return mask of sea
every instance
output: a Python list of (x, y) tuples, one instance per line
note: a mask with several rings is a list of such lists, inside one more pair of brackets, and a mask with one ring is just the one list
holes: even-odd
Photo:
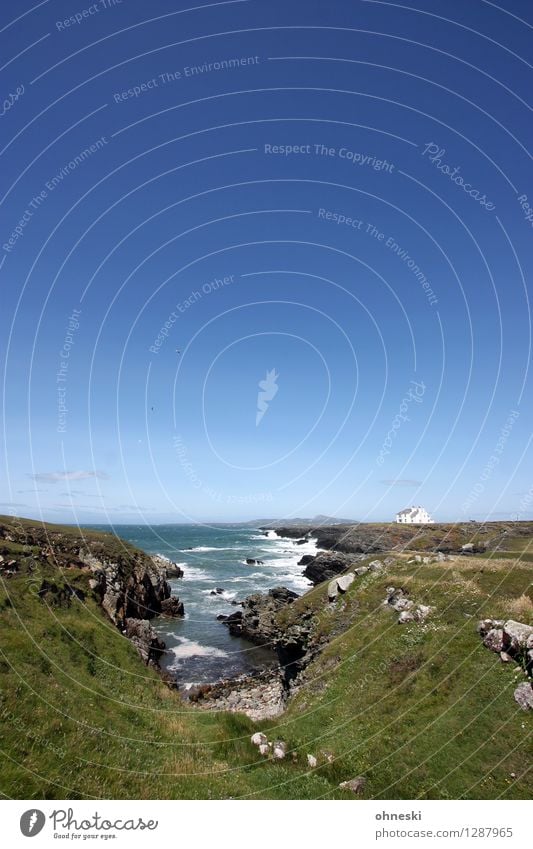
[[(166, 643), (166, 650), (161, 662), (162, 667), (174, 676), (179, 687), (185, 689), (195, 684), (202, 684), (256, 671), (276, 662), (271, 649), (256, 646), (245, 640), (230, 636), (227, 626), (217, 619), (218, 615), (228, 615), (242, 609), (234, 604), (252, 593), (265, 592), (276, 586), (284, 586), (302, 595), (312, 584), (302, 575), (303, 567), (297, 564), (303, 555), (316, 553), (316, 543), (312, 540), (299, 544), (292, 540), (279, 538), (275, 532), (246, 527), (216, 527), (204, 525), (120, 525), (113, 528), (114, 533), (150, 554), (157, 554), (176, 562), (184, 572), (184, 578), (169, 579), (173, 593), (184, 602), (185, 618), (156, 618), (152, 624), (158, 635)], [(247, 565), (247, 558), (262, 562)]]

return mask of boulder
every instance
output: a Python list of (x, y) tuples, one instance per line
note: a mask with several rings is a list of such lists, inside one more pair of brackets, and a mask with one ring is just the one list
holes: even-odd
[(430, 613), (432, 609), (429, 605), (417, 605), (415, 610), (413, 611), (413, 615), (416, 621), (420, 622), (424, 622), (427, 617)]
[(530, 682), (523, 682), (514, 690), (514, 699), (523, 710), (533, 709), (533, 684)]
[(331, 602), (335, 601), (338, 595), (338, 589), (337, 580), (333, 579), (328, 585), (328, 590), (327, 592), (329, 601)]
[(398, 623), (400, 624), (404, 624), (409, 622), (414, 621), (414, 615), (409, 611), (402, 611), (399, 616), (398, 619)]
[(483, 645), (496, 653), (503, 653), (503, 648), (504, 644), (503, 637), (503, 630), (499, 629), (491, 628), (485, 635), (483, 639)]
[(517, 653), (523, 651), (527, 648), (528, 640), (533, 634), (533, 627), (513, 620), (508, 620), (504, 623), (503, 630), (503, 639), (505, 649)]
[(484, 619), (479, 622), (477, 628), (478, 634), (483, 637), (487, 634), (489, 630), (493, 629), (499, 629), (503, 628), (504, 622), (503, 620)]
[(336, 582), (340, 592), (345, 593), (354, 581), (355, 577), (353, 573), (348, 573), (347, 575), (343, 575), (338, 578)]
[(174, 562), (160, 555), (149, 555), (154, 565), (163, 578), (182, 578), (184, 574), (183, 570)]
[(256, 746), (260, 746), (261, 745), (269, 743), (265, 734), (261, 732), (257, 732), (252, 735), (251, 739), (251, 743)]
[(273, 743), (272, 754), (274, 758), (280, 760), (285, 758), (286, 754), (286, 744), (282, 741), (277, 741)]
[(307, 757), (307, 762), (309, 767), (314, 769), (317, 765), (317, 759), (314, 755), (308, 754)]
[(320, 583), (330, 580), (351, 568), (362, 559), (362, 555), (350, 554), (334, 551), (321, 551), (309, 561), (307, 554), (299, 563), (306, 566), (302, 574), (309, 579), (315, 586)]
[(377, 572), (383, 570), (383, 564), (378, 560), (374, 560), (368, 564), (368, 569), (372, 572)]
[(483, 637), (494, 627), (492, 619), (484, 619), (479, 622), (477, 628), (478, 634)]
[(159, 661), (165, 649), (165, 643), (159, 640), (149, 621), (145, 619), (126, 618), (125, 623), (125, 634), (131, 641), (137, 650), (144, 662), (148, 665), (159, 666)]
[(348, 790), (352, 792), (357, 795), (362, 794), (367, 779), (363, 776), (358, 776), (354, 778), (340, 783), (339, 786), (340, 789)]
[(258, 750), (259, 748), (259, 752), (262, 756), (266, 756), (268, 755), (270, 751), (270, 747), (268, 743), (263, 743), (259, 745)]
[(255, 593), (247, 597), (242, 604), (242, 611), (237, 611), (229, 615), (224, 622), (233, 636), (243, 637), (256, 644), (273, 647), (275, 641), (280, 635), (280, 629), (276, 621), (277, 614), (285, 605), (290, 604), (298, 598), (297, 594), (284, 587), (275, 587), (266, 594)]
[(178, 597), (172, 596), (170, 598), (166, 599), (161, 602), (161, 616), (180, 617), (184, 616), (184, 606)]
[(403, 589), (400, 588), (388, 587), (386, 591), (387, 593), (387, 597), (383, 603), (392, 607), (399, 612), (410, 609), (414, 606), (414, 602), (408, 598)]
[(409, 610), (414, 607), (414, 602), (406, 597), (400, 597), (393, 606), (399, 612), (405, 610)]
[(307, 554), (309, 555), (305, 555), (299, 560), (297, 565), (306, 566), (313, 562), (315, 559), (315, 555), (313, 555)]

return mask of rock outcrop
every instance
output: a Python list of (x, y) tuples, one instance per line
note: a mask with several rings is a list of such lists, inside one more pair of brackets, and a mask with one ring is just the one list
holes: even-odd
[(409, 597), (409, 593), (402, 588), (388, 587), (386, 589), (387, 595), (382, 605), (390, 607), (399, 613), (398, 623), (403, 624), (411, 622), (416, 622), (420, 623), (424, 622), (433, 609), (430, 606), (416, 603)]
[(184, 578), (184, 572), (178, 564), (168, 558), (158, 555), (150, 555), (150, 557), (156, 567), (162, 574), (166, 578)]
[(530, 682), (523, 682), (514, 690), (514, 698), (518, 705), (524, 710), (533, 710), (533, 684)]
[[(498, 653), (502, 662), (516, 661), (531, 680), (533, 676), (533, 626), (518, 622), (514, 620), (502, 620), (484, 619), (478, 623), (478, 632), (483, 641), (483, 645), (494, 653)], [(524, 681), (514, 691), (514, 699), (524, 710), (533, 709), (533, 686), (531, 681)]]
[(283, 587), (278, 587), (269, 591), (266, 595), (254, 594), (244, 600), (242, 610), (228, 616), (224, 621), (233, 636), (241, 637), (263, 647), (272, 649), (276, 654), (279, 661), (283, 686), (287, 690), (303, 668), (305, 668), (320, 649), (320, 639), (315, 638), (313, 616), (312, 612), (302, 612), (297, 621), (287, 625), (280, 625), (278, 615), (288, 605), (292, 604), (299, 595)]
[(99, 558), (86, 549), (80, 549), (79, 558), (82, 565), (94, 574), (90, 585), (110, 619), (120, 628), (124, 628), (126, 619), (149, 619), (164, 612), (174, 611), (170, 615), (183, 615), (183, 609), (178, 613), (180, 602), (171, 596), (171, 588), (166, 578), (166, 567), (162, 570), (150, 557), (135, 553), (131, 558), (118, 557), (111, 559), (101, 554)]
[(242, 609), (226, 617), (224, 621), (232, 635), (244, 638), (257, 645), (272, 647), (277, 639), (281, 636), (281, 632), (275, 620), (278, 613), (284, 606), (293, 602), (299, 596), (285, 587), (277, 587), (272, 589), (265, 595), (258, 593), (248, 596), (242, 604)]
[(304, 565), (303, 575), (315, 585), (330, 580), (351, 568), (364, 557), (335, 551), (320, 551), (316, 556), (306, 555), (299, 561), (299, 565)]
[(43, 525), (25, 520), (11, 519), (0, 524), (0, 551), (7, 550), (14, 552), (9, 561), (13, 573), (41, 576), (37, 591), (44, 604), (62, 606), (69, 605), (75, 600), (84, 601), (92, 594), (113, 624), (132, 641), (145, 661), (156, 665), (164, 645), (158, 639), (147, 621), (160, 614), (175, 616), (184, 615), (183, 605), (178, 598), (172, 596), (170, 585), (166, 579), (169, 572), (177, 576), (183, 574), (177, 565), (162, 557), (148, 555), (109, 533), (74, 529), (65, 530), (61, 526)]
[(165, 649), (165, 643), (158, 638), (149, 621), (145, 619), (140, 619), (128, 618), (125, 624), (125, 634), (130, 639), (144, 661), (148, 665), (153, 665), (158, 667), (160, 659)]

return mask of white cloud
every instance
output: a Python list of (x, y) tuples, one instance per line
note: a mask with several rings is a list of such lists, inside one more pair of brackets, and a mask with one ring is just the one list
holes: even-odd
[(56, 472), (43, 472), (30, 475), (35, 481), (43, 482), (56, 483), (60, 481), (76, 481), (96, 478), (101, 479), (108, 479), (109, 476), (105, 473), (101, 471), (87, 471), (82, 470), (78, 471)]

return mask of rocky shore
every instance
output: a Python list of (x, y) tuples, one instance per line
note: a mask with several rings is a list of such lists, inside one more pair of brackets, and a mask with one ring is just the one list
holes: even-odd
[(99, 603), (109, 619), (133, 644), (146, 663), (157, 667), (165, 645), (157, 636), (149, 621), (156, 616), (184, 616), (183, 602), (173, 596), (167, 577), (180, 577), (184, 574), (177, 565), (163, 558), (146, 554), (108, 533), (50, 526), (7, 517), (0, 522), (0, 574), (7, 580), (14, 575), (26, 575), (42, 602), (50, 606), (69, 606), (75, 599), (84, 603), (89, 593)]
[(244, 713), (255, 721), (279, 716), (284, 711), (287, 695), (279, 669), (272, 669), (209, 684), (194, 686), (185, 691), (182, 695), (187, 701), (204, 710), (220, 710)]
[(304, 555), (298, 564), (304, 566), (303, 575), (309, 579), (315, 586), (320, 583), (329, 580), (357, 564), (360, 560), (364, 559), (365, 555), (349, 554), (345, 554), (339, 551), (321, 551), (316, 555)]
[(392, 522), (378, 523), (288, 525), (276, 524), (260, 528), (265, 534), (273, 531), (279, 536), (295, 540), (316, 538), (318, 549), (354, 554), (370, 554), (397, 551), (408, 549), (423, 552), (441, 552), (445, 554), (480, 553), (491, 551), (505, 550), (507, 539), (512, 536), (532, 537), (533, 533), (533, 522), (496, 522), (480, 523), (471, 521), (452, 524), (438, 523), (427, 525), (403, 525)]

